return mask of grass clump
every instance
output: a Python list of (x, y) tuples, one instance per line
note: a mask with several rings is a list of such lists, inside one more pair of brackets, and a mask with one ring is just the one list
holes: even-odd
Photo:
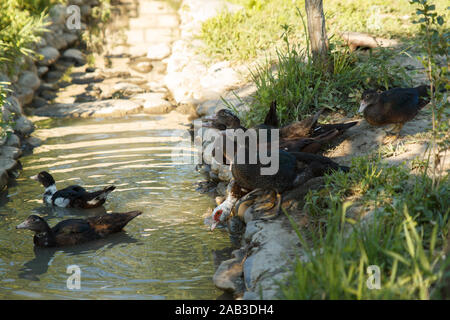
[[(33, 6), (31, 1), (7, 0), (0, 3), (0, 72), (6, 72), (13, 74), (21, 63), (20, 62), (23, 57), (34, 57), (33, 45), (38, 41), (40, 36), (46, 29), (44, 19), (46, 15), (46, 10), (36, 14), (37, 7)], [(30, 11), (26, 8), (35, 8)]]
[(320, 108), (325, 108), (335, 111), (341, 110), (347, 113), (352, 113), (356, 111), (358, 106), (360, 93), (365, 89), (372, 88), (384, 90), (394, 86), (407, 86), (411, 85), (411, 79), (403, 67), (389, 64), (389, 60), (398, 53), (388, 49), (383, 49), (372, 51), (368, 54), (352, 53), (338, 42), (332, 42), (330, 57), (334, 67), (333, 73), (325, 72), (313, 63), (308, 47), (303, 49), (298, 45), (292, 45), (289, 41), (289, 27), (285, 26), (284, 40), (285, 50), (276, 50), (276, 63), (267, 62), (256, 67), (251, 73), (251, 78), (257, 89), (249, 106), (249, 111), (241, 115), (245, 123), (250, 126), (262, 122), (273, 100), (277, 100), (277, 112), (282, 125), (298, 120)]
[[(281, 297), (285, 299), (429, 299), (444, 277), (446, 268), (450, 265), (450, 258), (445, 259), (444, 251), (449, 224), (450, 202), (448, 195), (450, 191), (448, 176), (443, 177), (439, 186), (435, 188), (430, 178), (424, 173), (417, 176), (411, 175), (407, 169), (401, 166), (389, 167), (382, 165), (379, 159), (358, 158), (353, 161), (350, 173), (336, 172), (325, 177), (325, 189), (309, 192), (304, 209), (310, 218), (310, 222), (300, 230), (291, 219), (303, 246), (305, 258), (297, 261), (292, 275), (287, 283), (281, 285)], [(380, 270), (380, 289), (370, 289), (368, 267), (375, 266)], [(363, 208), (370, 209), (371, 213), (361, 221), (359, 214)]]
[[(301, 14), (305, 17), (304, 0), (230, 0), (235, 4), (241, 5), (243, 9), (232, 12), (225, 11), (218, 15), (205, 21), (202, 26), (200, 37), (206, 44), (203, 52), (216, 59), (224, 59), (242, 62), (255, 58), (260, 53), (276, 46), (282, 32), (278, 26), (283, 25), (293, 25), (293, 42), (304, 43), (305, 31), (296, 13), (296, 8), (300, 8)], [(325, 0), (323, 5), (326, 18), (327, 32), (330, 38), (337, 38), (340, 32), (349, 31), (367, 32), (376, 36), (391, 38), (396, 38), (409, 42), (414, 39), (420, 28), (411, 22), (410, 17), (413, 7), (405, 0), (395, 2), (388, 0)], [(448, 18), (450, 10), (445, 10), (449, 4), (446, 0), (435, 0), (436, 8)]]

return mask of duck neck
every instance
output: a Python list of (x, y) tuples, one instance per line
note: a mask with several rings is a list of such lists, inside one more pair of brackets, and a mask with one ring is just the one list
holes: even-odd
[(56, 245), (56, 241), (55, 236), (53, 231), (49, 226), (47, 223), (44, 230), (39, 232), (36, 232), (34, 237), (34, 241), (35, 245), (43, 247), (47, 247), (54, 246)]
[(45, 188), (44, 197), (44, 202), (52, 204), (51, 203), (52, 196), (57, 192), (56, 186), (57, 185), (53, 184)]

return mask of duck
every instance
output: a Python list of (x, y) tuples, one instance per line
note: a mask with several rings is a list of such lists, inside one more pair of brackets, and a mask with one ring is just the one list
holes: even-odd
[(40, 247), (58, 247), (75, 245), (103, 238), (110, 234), (119, 232), (133, 219), (141, 214), (141, 211), (132, 211), (124, 213), (112, 213), (84, 219), (68, 219), (60, 222), (51, 228), (46, 221), (41, 217), (36, 215), (31, 215), (23, 222), (16, 226), (16, 229), (28, 229), (35, 233), (33, 240), (35, 246)]
[[(276, 201), (270, 209), (276, 207), (275, 215), (261, 218), (267, 220), (273, 219), (279, 215), (282, 202), (282, 193), (297, 186), (301, 185), (311, 179), (336, 170), (349, 171), (348, 167), (340, 165), (328, 158), (323, 156), (304, 152), (289, 152), (279, 149), (275, 151), (278, 158), (278, 169), (272, 174), (266, 174), (261, 170), (270, 166), (261, 163), (260, 159), (257, 159), (256, 163), (249, 163), (249, 144), (246, 142), (244, 146), (238, 146), (238, 149), (230, 151), (224, 147), (223, 154), (230, 162), (232, 177), (233, 177), (231, 190), (224, 202), (215, 208), (211, 214), (212, 218), (211, 232), (221, 223), (227, 221), (233, 211), (240, 213), (239, 206), (243, 203), (256, 198), (263, 191), (271, 191), (275, 196)], [(237, 155), (240, 152), (245, 152), (246, 159), (243, 163), (239, 163)], [(229, 139), (225, 132), (223, 135), (223, 140)], [(242, 188), (246, 193), (242, 198), (241, 196)], [(222, 146), (227, 146), (225, 141)]]
[(55, 181), (52, 175), (45, 171), (43, 171), (38, 174), (30, 178), (37, 181), (44, 186), (45, 190), (43, 197), (43, 202), (48, 205), (65, 208), (72, 208), (87, 209), (96, 208), (102, 206), (105, 202), (109, 193), (115, 190), (116, 186), (109, 186), (101, 190), (90, 192), (86, 191), (83, 187), (76, 185), (69, 186), (61, 190), (57, 190)]
[[(382, 126), (390, 124), (395, 125), (391, 131), (390, 135), (394, 134), (394, 140), (400, 136), (400, 131), (405, 123), (412, 120), (424, 106), (428, 104), (429, 100), (429, 94), (428, 92), (429, 86), (421, 85), (421, 86), (410, 88), (394, 88), (380, 93), (373, 89), (370, 89), (363, 92), (361, 98), (359, 112), (362, 113), (366, 121), (373, 126)], [(392, 140), (391, 137), (387, 137), (387, 141)]]
[[(295, 122), (279, 128), (279, 123), (276, 111), (276, 101), (272, 101), (271, 105), (263, 123), (254, 127), (259, 133), (259, 129), (267, 129), (269, 134), (268, 138), (270, 139), (270, 129), (279, 129), (279, 148), (289, 152), (301, 152), (316, 153), (320, 151), (323, 145), (327, 144), (334, 138), (341, 134), (351, 127), (357, 124), (357, 121), (347, 123), (331, 124), (324, 124), (318, 125), (318, 120), (324, 109), (320, 110), (313, 115), (300, 121)], [(217, 129), (221, 131), (229, 129), (242, 129), (245, 133), (248, 129), (241, 125), (240, 118), (230, 110), (226, 109), (220, 109), (215, 115), (209, 116), (204, 118), (205, 122), (203, 126)]]

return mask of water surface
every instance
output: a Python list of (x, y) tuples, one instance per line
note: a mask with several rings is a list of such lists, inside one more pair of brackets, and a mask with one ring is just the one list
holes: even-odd
[[(207, 299), (215, 299), (223, 293), (214, 287), (211, 278), (217, 266), (229, 251), (229, 239), (223, 231), (210, 233), (204, 224), (202, 216), (213, 203), (210, 198), (195, 191), (195, 183), (203, 178), (190, 165), (173, 163), (172, 152), (179, 153), (181, 141), (189, 140), (182, 117), (173, 116), (169, 121), (166, 117), (135, 116), (118, 120), (48, 120), (37, 122), (38, 129), (33, 135), (44, 140), (44, 144), (34, 150), (32, 155), (21, 158), (24, 169), (16, 183), (3, 194), (0, 201), (0, 299)], [(50, 208), (43, 205), (42, 199), (43, 188), (28, 177), (46, 169), (54, 175), (58, 188), (77, 183), (89, 189), (97, 189), (112, 184), (118, 187), (111, 194), (104, 208), (109, 212), (121, 212), (141, 209), (144, 213), (129, 223), (123, 232), (98, 241), (61, 249), (37, 249), (33, 247), (32, 232), (25, 230), (16, 230), (15, 226), (32, 214), (42, 215), (51, 226), (64, 219), (100, 214), (103, 210), (83, 211)], [(78, 265), (81, 269), (81, 290), (69, 290), (65, 284), (69, 276), (66, 272), (68, 265)]]

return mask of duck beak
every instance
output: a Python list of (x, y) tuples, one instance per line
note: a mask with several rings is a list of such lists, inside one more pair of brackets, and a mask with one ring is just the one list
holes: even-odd
[(361, 101), (359, 111), (358, 109), (359, 114), (360, 112), (361, 114), (368, 105), (367, 102), (363, 101)]
[(37, 181), (38, 181), (38, 175), (33, 175), (35, 176), (31, 176), (30, 179)]
[(25, 221), (20, 224), (16, 226), (16, 229), (28, 229), (29, 227), (29, 223), (27, 220)]
[(210, 231), (214, 231), (217, 226), (217, 225), (220, 223), (215, 221), (211, 224)]

